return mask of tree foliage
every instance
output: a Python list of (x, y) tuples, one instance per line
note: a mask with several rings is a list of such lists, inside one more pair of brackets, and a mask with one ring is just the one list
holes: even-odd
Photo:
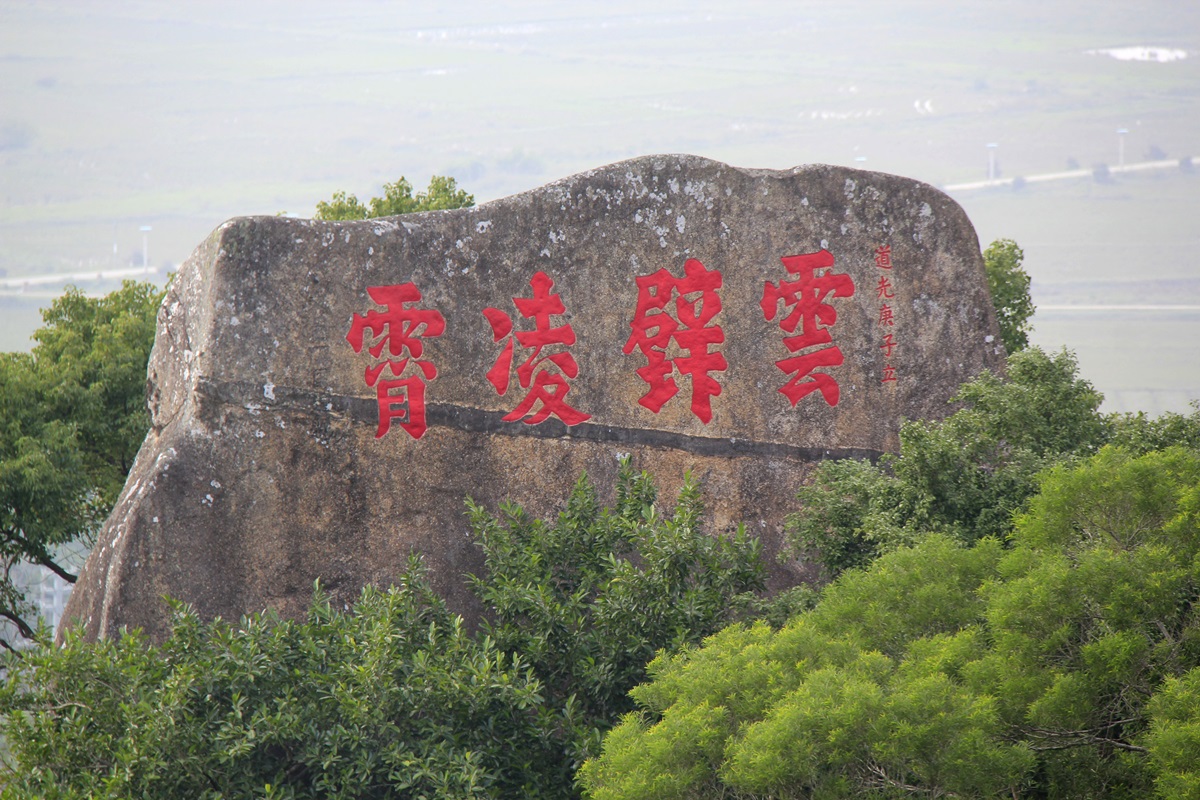
[(1152, 725), (1145, 742), (1151, 759), (1158, 795), (1171, 800), (1183, 800), (1200, 796), (1200, 723), (1200, 666), (1180, 676), (1169, 676), (1148, 704)]
[(621, 468), (615, 509), (600, 508), (593, 487), (582, 478), (555, 522), (532, 519), (511, 504), (497, 518), (472, 504), (470, 520), (490, 572), (473, 583), (494, 617), (479, 633), (469, 634), (432, 591), (415, 564), (389, 592), (366, 590), (352, 611), (338, 611), (318, 594), (306, 620), (294, 623), (259, 614), (235, 624), (201, 622), (187, 608), (177, 607), (171, 634), (163, 644), (151, 644), (135, 633), (92, 644), (71, 637), (61, 649), (45, 647), (9, 664), (10, 678), (0, 698), (10, 756), (7, 797), (107, 797), (574, 798), (574, 770), (630, 705), (627, 695), (655, 653), (696, 643), (726, 623), (738, 593), (762, 587), (763, 570), (758, 545), (745, 536), (711, 537), (699, 527), (701, 512), (695, 484), (687, 483), (673, 512), (660, 516), (649, 476), (635, 474), (626, 461)]
[(795, 547), (816, 555), (830, 576), (864, 565), (883, 552), (931, 532), (942, 532), (967, 544), (987, 536), (1005, 536), (1011, 529), (1013, 516), (1036, 490), (1036, 474), (1052, 465), (1093, 453), (1110, 435), (1111, 422), (1097, 412), (1103, 397), (1087, 382), (1078, 377), (1075, 357), (1065, 350), (1053, 355), (1030, 347), (1009, 357), (1006, 379), (986, 372), (962, 386), (952, 401), (963, 406), (944, 421), (910, 421), (901, 426), (899, 455), (885, 457), (879, 465), (852, 461), (828, 462), (820, 466), (812, 483), (799, 493), (801, 508), (789, 518), (788, 529)]
[(1073, 464), (1109, 443), (1141, 455), (1178, 444), (1200, 450), (1200, 405), (1190, 414), (1167, 413), (1152, 419), (1143, 414), (1103, 414), (1098, 410), (1103, 397), (1079, 375), (1074, 355), (1065, 350), (1051, 355), (1033, 346), (1009, 356), (1004, 379), (987, 372), (964, 384), (952, 400), (962, 406), (944, 421), (907, 421), (900, 430), (900, 453), (884, 456), (878, 464), (846, 460), (820, 464), (811, 483), (799, 491), (800, 508), (788, 518), (787, 529), (792, 547), (819, 562), (829, 578), (866, 564), (888, 550), (911, 543), (930, 532), (942, 532), (966, 544), (988, 536), (1004, 538), (1011, 532), (1015, 518), (1036, 491), (1040, 473), (1055, 466)]
[(458, 187), (454, 178), (434, 175), (431, 179), (427, 189), (414, 195), (411, 183), (404, 176), (392, 183), (384, 184), (384, 196), (371, 198), (366, 206), (353, 195), (348, 195), (343, 191), (335, 192), (330, 200), (317, 202), (315, 218), (323, 220), (353, 220), (389, 216), (424, 211), (443, 210), (474, 206), (474, 197)]
[(983, 252), (986, 275), (1000, 330), (1001, 338), (1007, 353), (1011, 355), (1028, 346), (1028, 335), (1031, 329), (1030, 319), (1035, 311), (1030, 292), (1031, 279), (1022, 267), (1024, 253), (1014, 240), (1000, 239), (991, 243)]
[(177, 606), (169, 639), (157, 646), (130, 632), (117, 640), (86, 643), (72, 633), (61, 648), (44, 648), (14, 662), (1, 698), (11, 761), (1, 797), (286, 798), (466, 798), (555, 796), (570, 777), (556, 774), (555, 731), (563, 723), (543, 703), (540, 684), (523, 662), (498, 650), (490, 639), (470, 637), (414, 566), (387, 592), (367, 588), (351, 611), (338, 611), (318, 592), (304, 622), (285, 621), (261, 614), (231, 623), (202, 623), (189, 608)]
[(1008, 549), (991, 537), (968, 546), (938, 533), (880, 557), (866, 569), (848, 571), (827, 588), (819, 604), (778, 632), (763, 625), (729, 627), (698, 648), (658, 657), (650, 666), (652, 681), (633, 690), (639, 707), (605, 738), (603, 754), (580, 770), (587, 795), (595, 799), (712, 797), (768, 798), (875, 797), (1181, 797), (1194, 796), (1200, 752), (1195, 702), (1200, 646), (1200, 452), (1178, 447), (1139, 456), (1110, 446), (1084, 461), (1051, 469), (1013, 532)]
[(163, 293), (151, 284), (126, 282), (121, 289), (97, 300), (71, 288), (43, 312), (44, 325), (33, 335), (36, 342), (31, 353), (0, 353), (0, 566), (0, 613), (25, 636), (32, 636), (37, 614), (11, 579), (12, 568), (24, 562), (43, 565), (72, 583), (76, 577), (56, 561), (54, 547), (92, 536), (115, 502), (150, 423), (145, 407), (146, 366), (155, 333), (156, 315)]
[(736, 596), (762, 588), (765, 576), (760, 545), (740, 528), (734, 537), (711, 536), (701, 530), (702, 507), (697, 486), (689, 477), (681, 490), (674, 511), (664, 516), (656, 505), (656, 492), (649, 475), (635, 473), (627, 458), (620, 465), (615, 509), (602, 509), (586, 476), (577, 483), (563, 512), (553, 524), (528, 518), (520, 507), (507, 505), (499, 518), (470, 503), (471, 527), (485, 554), (486, 575), (473, 580), (475, 590), (492, 614), (484, 629), (504, 652), (521, 655), (541, 681), (548, 700), (561, 710), (574, 709), (586, 723), (569, 745), (575, 767), (593, 750), (601, 734), (633, 706), (626, 693), (645, 677), (645, 667), (657, 651), (697, 643), (730, 621)]
[(1148, 417), (1144, 412), (1110, 414), (1105, 419), (1109, 442), (1140, 454), (1177, 445), (1200, 450), (1200, 401), (1193, 401), (1193, 411), (1189, 414), (1167, 412), (1155, 417)]

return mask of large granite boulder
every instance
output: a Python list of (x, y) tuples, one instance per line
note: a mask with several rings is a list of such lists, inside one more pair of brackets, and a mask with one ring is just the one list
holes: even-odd
[[(976, 235), (959, 205), (929, 185), (894, 176), (827, 166), (805, 166), (786, 171), (748, 170), (689, 156), (657, 156), (614, 164), (475, 208), (339, 223), (271, 217), (239, 218), (220, 226), (181, 268), (162, 306), (148, 375), (152, 429), (70, 600), (65, 619), (93, 636), (111, 636), (123, 625), (164, 633), (167, 595), (193, 604), (203, 616), (231, 617), (269, 607), (291, 616), (304, 611), (317, 577), (338, 602), (352, 602), (363, 584), (388, 584), (414, 550), (426, 555), (436, 587), (467, 616), (479, 612), (462, 576), (482, 569), (463, 511), (466, 495), (495, 510), (506, 497), (539, 515), (555, 514), (582, 470), (610, 491), (621, 453), (657, 477), (664, 500), (671, 499), (688, 470), (699, 480), (715, 533), (746, 523), (774, 557), (797, 488), (822, 458), (873, 457), (896, 448), (902, 419), (941, 417), (960, 382), (1003, 362)], [(774, 564), (771, 585), (782, 588), (804, 578), (803, 563)]]

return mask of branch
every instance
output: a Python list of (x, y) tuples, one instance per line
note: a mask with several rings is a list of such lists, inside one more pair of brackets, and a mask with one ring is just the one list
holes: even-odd
[(54, 561), (48, 554), (43, 557), (37, 558), (37, 563), (48, 568), (58, 576), (65, 581), (72, 584), (76, 583), (78, 576), (68, 572)]
[(872, 788), (886, 789), (888, 788), (899, 789), (905, 792), (933, 797), (958, 797), (952, 793), (946, 793), (939, 789), (931, 789), (904, 783), (893, 778), (878, 764), (872, 763), (867, 765), (867, 770), (877, 777), (873, 780), (869, 779), (865, 782)]
[(66, 582), (74, 584), (77, 580), (77, 576), (72, 574), (56, 563), (42, 542), (32, 541), (24, 536), (19, 530), (12, 532), (5, 530), (5, 537), (14, 544), (15, 555), (22, 557), (26, 560), (48, 568)]
[(78, 577), (70, 573), (56, 563), (48, 551), (42, 544), (33, 542), (26, 539), (21, 542), (24, 555), (27, 560), (49, 569), (65, 581), (74, 584)]
[(5, 609), (0, 609), (0, 617), (6, 618), (16, 626), (19, 632), (24, 638), (32, 640), (36, 637), (36, 633), (22, 618), (12, 611)]
[(1147, 748), (1130, 744), (1119, 739), (1115, 739), (1099, 735), (1100, 731), (1121, 725), (1139, 721), (1138, 717), (1113, 722), (1105, 727), (1092, 730), (1059, 731), (1040, 728), (1026, 728), (1025, 731), (1032, 736), (1053, 740), (1070, 739), (1057, 744), (1030, 745), (1032, 750), (1039, 752), (1062, 750), (1086, 746), (1103, 744), (1131, 752), (1149, 753)]
[(90, 712), (94, 711), (91, 707), (85, 704), (77, 702), (70, 701), (49, 707), (53, 711), (62, 711), (68, 708), (80, 708)]

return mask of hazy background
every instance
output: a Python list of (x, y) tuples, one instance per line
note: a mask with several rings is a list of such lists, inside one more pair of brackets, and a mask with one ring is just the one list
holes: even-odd
[[(1185, 411), (1200, 387), (1200, 2), (1091, 0), (755, 2), (308, 2), (15, 2), (0, 0), (0, 350), (27, 348), (41, 307), (69, 280), (94, 293), (116, 287), (115, 280), (83, 280), (101, 271), (155, 268), (163, 275), (227, 217), (250, 214), (311, 215), (317, 202), (342, 189), (366, 199), (403, 174), (421, 188), (432, 174), (453, 175), (480, 203), (623, 158), (662, 152), (688, 152), (747, 167), (781, 168), (820, 162), (898, 173), (948, 188), (974, 221), (982, 244), (1008, 236), (1024, 247), (1037, 305), (1035, 344), (1076, 350), (1085, 375), (1106, 394), (1108, 410)], [(989, 142), (999, 176), (1011, 179), (1106, 165), (1173, 159), (1171, 168), (976, 189), (953, 189), (988, 177)], [(1197, 155), (1197, 170), (1181, 170), (1178, 159)]]

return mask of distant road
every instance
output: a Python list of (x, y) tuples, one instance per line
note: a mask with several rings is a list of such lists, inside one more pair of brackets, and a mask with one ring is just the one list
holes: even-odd
[(58, 273), (0, 278), (0, 296), (12, 296), (27, 295), (33, 297), (58, 296), (62, 291), (49, 291), (51, 287), (92, 282), (99, 282), (134, 278), (151, 279), (162, 279), (174, 268), (143, 267), (137, 268), (113, 269), (71, 273)]
[[(1014, 185), (1018, 181), (1028, 184), (1071, 179), (1091, 179), (1103, 168), (1098, 167), (1091, 169), (1079, 169), (1028, 176), (1021, 176), (947, 185), (942, 187), (946, 192), (964, 191)], [(1113, 174), (1149, 170), (1186, 168), (1183, 161), (1190, 165), (1196, 164), (1192, 158), (1184, 159), (1168, 159), (1105, 167), (1109, 174)]]
[(1039, 311), (1113, 311), (1129, 312), (1146, 311), (1160, 312), (1183, 311), (1200, 311), (1200, 305), (1181, 305), (1165, 304), (1159, 305), (1137, 304), (1117, 305), (1069, 304), (1039, 305), (1035, 308)]

